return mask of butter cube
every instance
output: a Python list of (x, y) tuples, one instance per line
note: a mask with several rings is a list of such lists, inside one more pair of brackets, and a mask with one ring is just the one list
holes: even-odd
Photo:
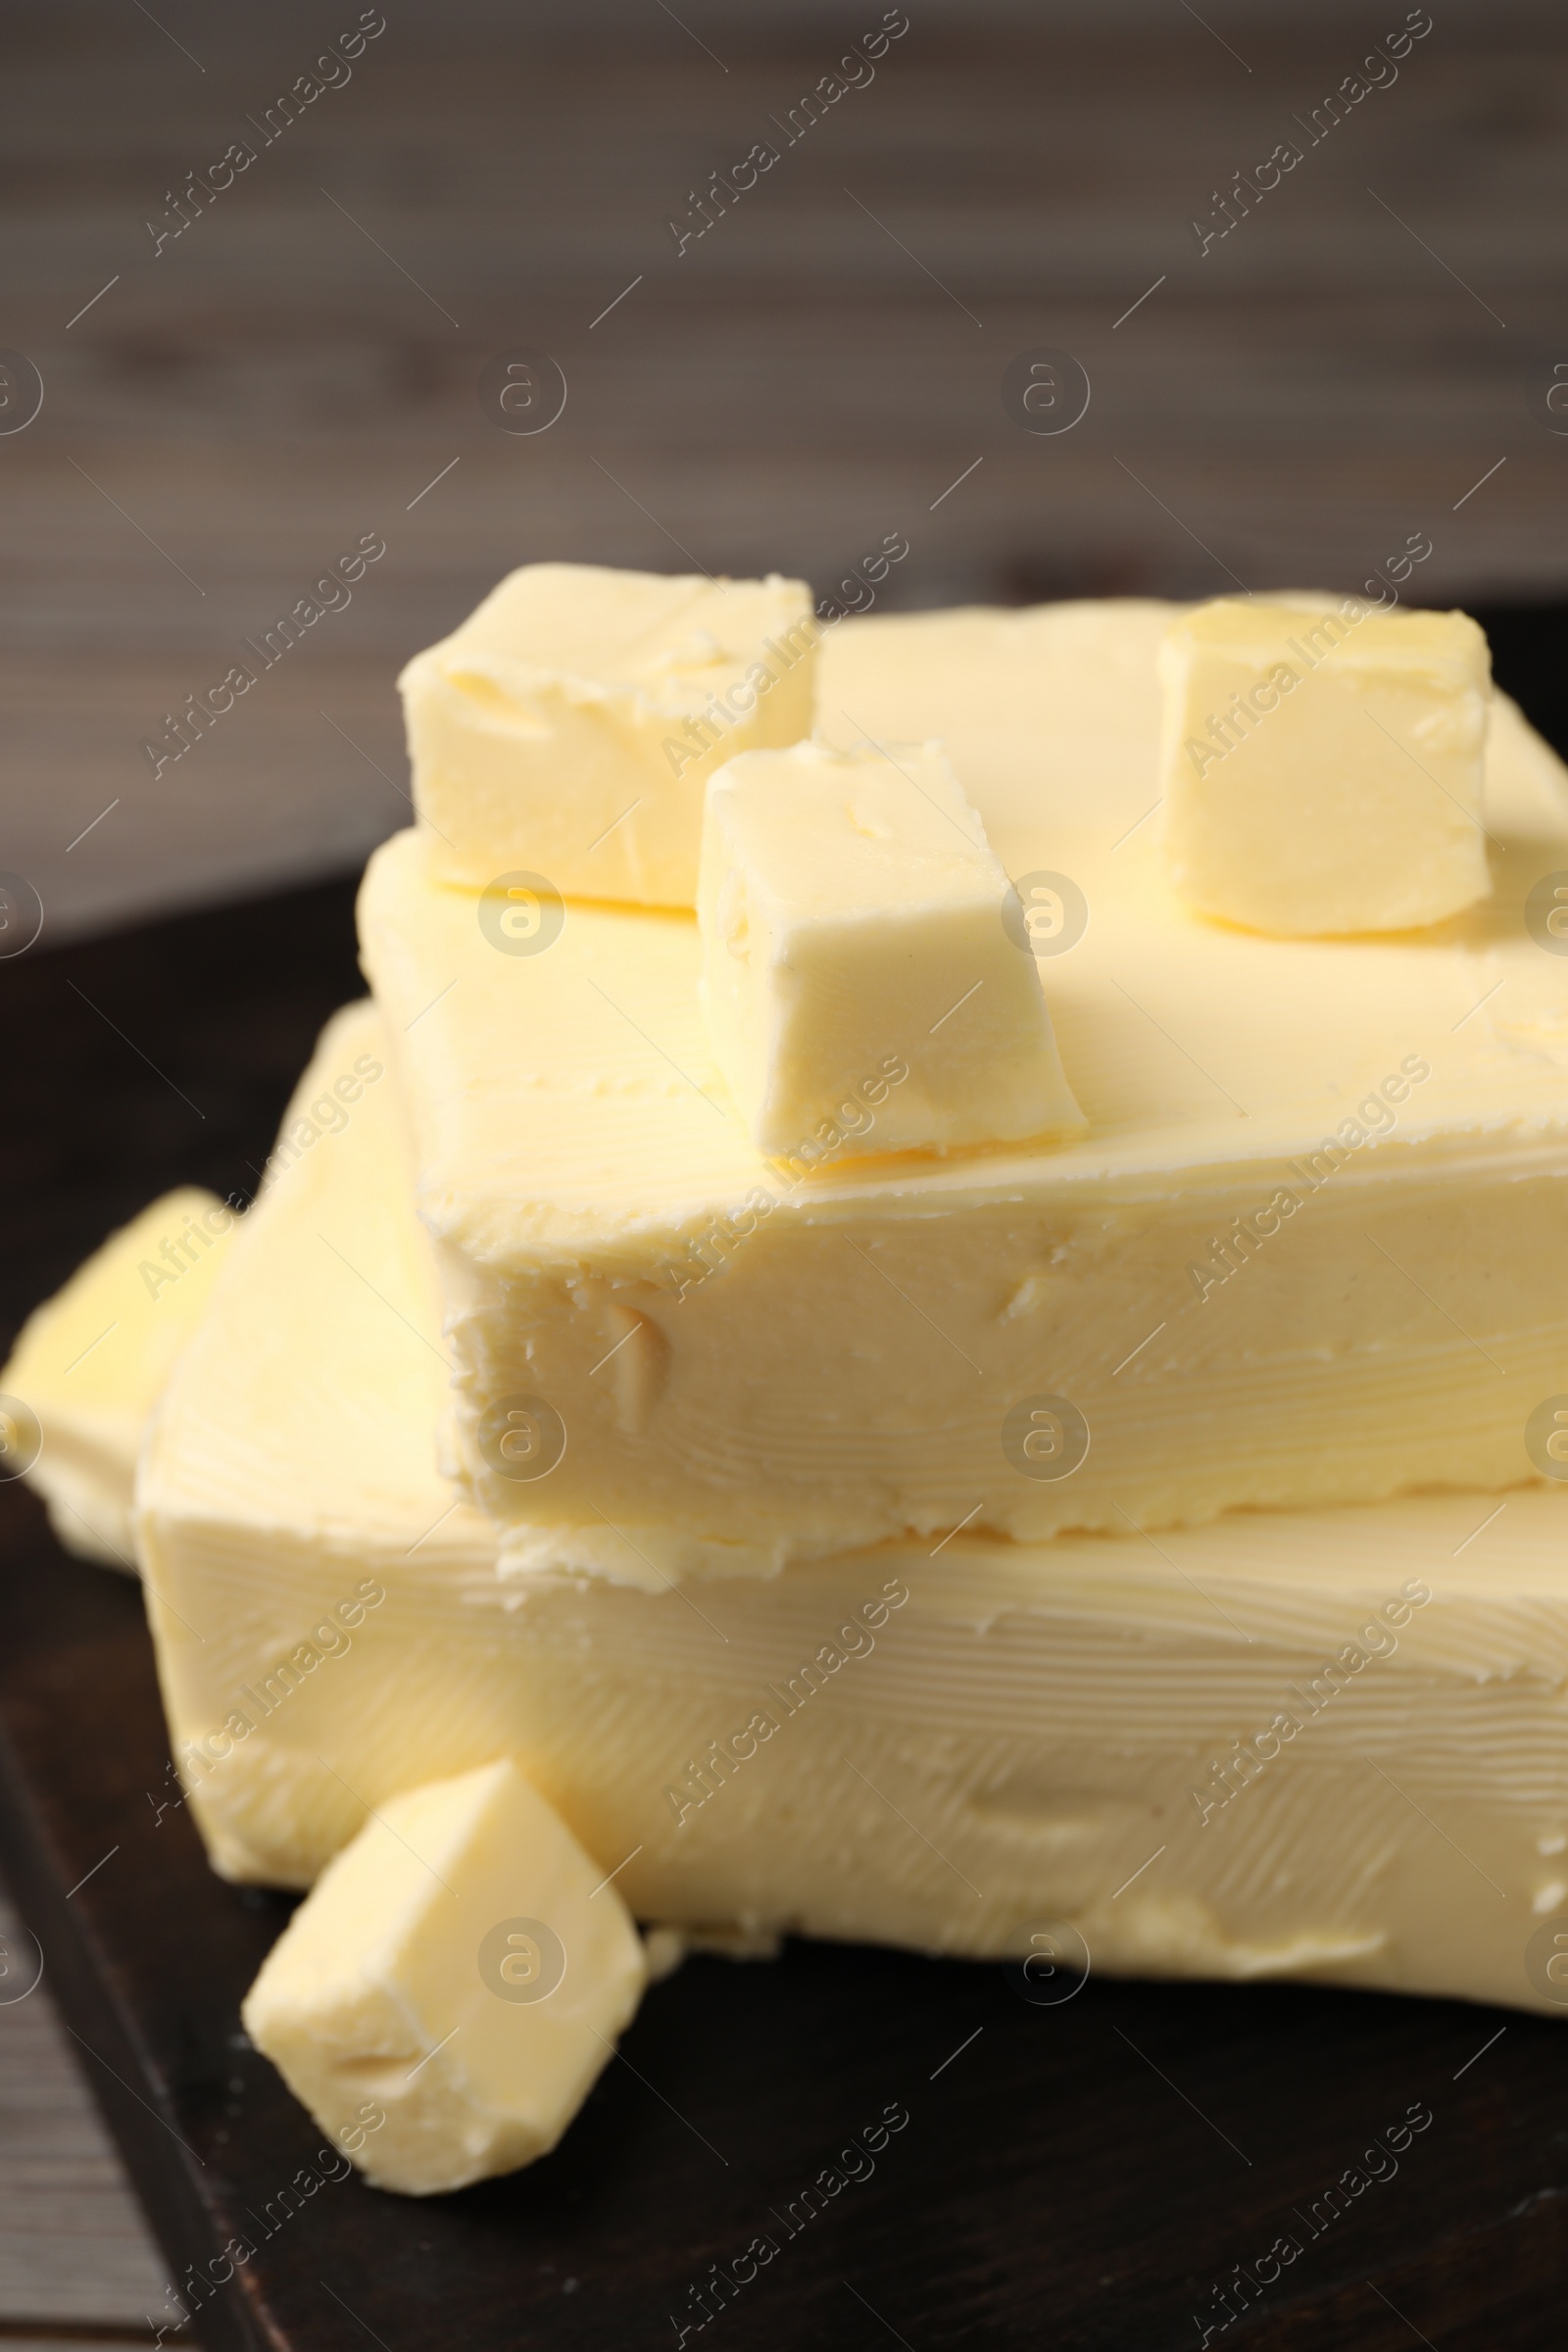
[(1160, 646), (1159, 668), (1165, 698), (1162, 748), (1165, 863), (1174, 887), (1196, 909), (1256, 930), (1294, 936), (1393, 931), (1438, 923), (1487, 895), (1491, 887), (1481, 816), (1482, 773), (1491, 669), (1485, 635), (1462, 612), (1384, 612), (1348, 596), (1314, 609), (1270, 601), (1217, 600), (1178, 618)]
[(145, 1422), (206, 1306), (213, 1280), (239, 1220), (231, 1206), (199, 1187), (182, 1187), (160, 1198), (103, 1244), (55, 1295), (30, 1314), (0, 1376), (0, 1476), (24, 1475), (46, 1499), (55, 1536), (68, 1550), (133, 1573), (134, 1562), (130, 1510), (135, 1458)]
[(703, 951), (701, 992), (715, 1055), (754, 1143), (766, 1153), (804, 1159), (972, 1145), (1081, 1131), (1084, 1123), (1064, 1077), (1018, 900), (939, 745), (859, 745), (846, 752), (805, 742), (788, 751), (750, 752), (730, 761), (709, 785), (699, 900)]
[(533, 2161), (560, 2140), (636, 2009), (647, 1978), (643, 1943), (613, 1885), (508, 1758), (391, 1797), (327, 1867), (271, 1950), (242, 2007), (244, 2027), (325, 2132), (336, 2136), (372, 2183), (417, 2195), (446, 2191)]
[(739, 751), (793, 743), (811, 730), (817, 635), (808, 588), (774, 574), (761, 581), (661, 576), (576, 564), (539, 564), (510, 573), (453, 635), (416, 657), (401, 674), (416, 804), (428, 828), (441, 878), (483, 888), (504, 875), (544, 881), (558, 895), (689, 907), (695, 903), (704, 790), (710, 773)]

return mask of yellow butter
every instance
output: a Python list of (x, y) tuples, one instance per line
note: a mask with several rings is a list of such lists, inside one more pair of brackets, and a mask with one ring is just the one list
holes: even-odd
[(761, 581), (662, 576), (577, 564), (541, 564), (510, 573), (452, 635), (415, 658), (401, 675), (415, 794), (441, 874), (481, 890), (509, 875), (529, 877), (535, 893), (690, 906), (695, 899), (704, 786), (715, 766), (747, 748), (792, 743), (811, 730), (816, 631), (808, 589), (775, 574)]
[[(1245, 1980), (1285, 1977), (1556, 2008), (1537, 1941), (1568, 1903), (1568, 1576), (1560, 1489), (1438, 1496), (1320, 1514), (1237, 1514), (1202, 1531), (1009, 1545), (961, 1536), (801, 1564), (772, 1580), (643, 1590), (544, 1565), (520, 1577), (498, 1574), (494, 1534), (436, 1475), (431, 1440), (446, 1378), (434, 1287), (410, 1208), (390, 1093), (374, 1089), (349, 1131), (264, 1198), (168, 1395), (143, 1461), (141, 1529), (173, 1750), (216, 1862), (230, 1877), (303, 1886), (403, 1791), (512, 1760), (603, 1869), (636, 1916), (755, 1947), (779, 1930), (1015, 1961), (1055, 1951), (1065, 1990), (1087, 1955), (1093, 1972)], [(479, 1990), (472, 1940), (391, 2049), (415, 2065)], [(386, 1046), (369, 1008), (353, 1008), (327, 1032), (316, 1078)]]
[(1159, 665), (1165, 700), (1161, 757), (1164, 854), (1173, 885), (1197, 909), (1262, 931), (1294, 936), (1384, 932), (1434, 924), (1472, 905), (1491, 890), (1481, 788), (1491, 664), (1483, 631), (1463, 612), (1378, 612), (1357, 597), (1319, 610), (1267, 600), (1220, 599), (1177, 618), (1161, 645)]
[(67, 1550), (132, 1572), (133, 1541), (129, 1518), (134, 1461), (146, 1421), (203, 1310), (237, 1221), (232, 1207), (202, 1188), (181, 1187), (162, 1197), (108, 1239), (25, 1323), (0, 1380), (0, 1470), (16, 1464), (45, 1497), (55, 1533)]
[[(1038, 947), (1064, 1070), (1089, 1131), (1052, 1146), (914, 1162), (837, 1157), (798, 1183), (751, 1144), (731, 1115), (699, 1003), (700, 934), (689, 918), (573, 906), (545, 953), (498, 953), (466, 897), (434, 881), (416, 836), (398, 837), (372, 858), (360, 907), (366, 966), (386, 1008), (415, 1145), (417, 1206), (436, 1242), (455, 1386), (445, 1457), (503, 1527), (509, 1558), (572, 1558), (628, 1578), (759, 1568), (915, 1531), (936, 1540), (961, 1523), (1017, 1538), (1199, 1522), (1235, 1505), (1310, 1506), (1444, 1484), (1501, 1489), (1535, 1474), (1524, 1432), (1540, 1401), (1568, 1388), (1568, 969), (1537, 903), (1568, 865), (1568, 798), (1562, 766), (1499, 696), (1488, 755), (1489, 824), (1508, 847), (1495, 895), (1428, 940), (1278, 940), (1209, 923), (1171, 894), (1154, 832), (1160, 705), (1154, 662), (1169, 608), (1115, 605), (845, 623), (824, 646), (822, 710), (846, 739), (941, 738), (1025, 904), (1048, 914)], [(514, 1459), (512, 1410), (534, 1414), (538, 1448)]]
[(1082, 1130), (1083, 1121), (1062, 1074), (1022, 907), (938, 745), (859, 745), (845, 753), (808, 742), (786, 751), (746, 753), (720, 769), (709, 785), (698, 909), (703, 948), (701, 994), (716, 1057), (753, 1140), (762, 1152), (815, 1167), (832, 1156), (980, 1145)]
[(640, 1939), (612, 1884), (508, 1758), (462, 1775), (405, 1790), (387, 1801), (328, 1866), (269, 1955), (241, 2009), (245, 2028), (319, 2124), (377, 2185), (418, 2195), (444, 2192), (533, 2161), (558, 2143), (636, 2009), (648, 1973)]

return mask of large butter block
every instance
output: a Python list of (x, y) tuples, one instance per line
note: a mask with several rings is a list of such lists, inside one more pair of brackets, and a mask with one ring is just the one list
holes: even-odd
[(890, 1538), (968, 1527), (1017, 1538), (1201, 1522), (1234, 1505), (1312, 1506), (1443, 1485), (1500, 1490), (1539, 1472), (1525, 1431), (1541, 1401), (1568, 1391), (1568, 969), (1537, 903), (1568, 865), (1563, 768), (1499, 697), (1488, 759), (1489, 824), (1506, 848), (1495, 895), (1426, 940), (1283, 940), (1211, 924), (1172, 896), (1153, 833), (1160, 708), (1154, 658), (1170, 610), (1140, 605), (844, 623), (825, 648), (823, 705), (855, 738), (945, 738), (990, 839), (1032, 912), (1065, 1073), (1089, 1125), (1082, 1139), (926, 1163), (838, 1157), (800, 1180), (756, 1151), (729, 1113), (699, 1003), (700, 936), (690, 918), (573, 906), (545, 953), (498, 953), (464, 896), (440, 886), (412, 833), (376, 853), (361, 900), (365, 965), (386, 1009), (415, 1149), (417, 1206), (436, 1244), (454, 1386), (446, 1444), (468, 1492), (501, 1520), (510, 1558), (573, 1558), (631, 1578), (759, 1567)]
[(1382, 612), (1353, 596), (1319, 611), (1264, 600), (1221, 599), (1180, 616), (1162, 642), (1158, 667), (1166, 696), (1161, 760), (1164, 852), (1173, 884), (1197, 909), (1267, 932), (1300, 935), (1394, 931), (1436, 923), (1472, 905), (1491, 889), (1481, 787), (1491, 663), (1484, 634), (1463, 612)]
[[(432, 1282), (403, 1183), (387, 1089), (375, 1090), (350, 1131), (264, 1198), (166, 1398), (142, 1463), (141, 1532), (172, 1746), (216, 1863), (230, 1877), (303, 1886), (402, 1791), (510, 1758), (608, 1873), (635, 1916), (698, 1930), (792, 1931), (994, 1958), (1055, 1949), (1098, 1972), (1251, 1980), (1282, 1976), (1557, 2008), (1543, 1961), (1568, 1911), (1568, 1499), (1551, 1486), (1494, 1499), (1454, 1494), (1320, 1514), (1238, 1514), (1202, 1532), (1009, 1545), (963, 1536), (798, 1565), (775, 1579), (645, 1591), (554, 1568), (499, 1574), (493, 1532), (435, 1474), (431, 1439), (445, 1378)], [(320, 1068), (361, 1048), (385, 1055), (372, 1014), (357, 1007), (328, 1033)], [(407, 2043), (412, 2067), (447, 2013)]]
[(1081, 1130), (1083, 1122), (1062, 1073), (1021, 905), (938, 745), (857, 746), (846, 752), (808, 742), (787, 751), (742, 754), (709, 784), (699, 900), (703, 952), (701, 991), (715, 1054), (754, 1141), (762, 1152), (815, 1165), (836, 1154), (965, 1147)]
[[(274, 1944), (241, 2009), (246, 2030), (326, 2132), (337, 2135), (375, 2184), (415, 2194), (442, 2193), (533, 2161), (558, 2143), (636, 2009), (647, 1976), (642, 1944), (612, 1883), (507, 1757), (466, 1774), (398, 1792), (333, 1859)], [(368, 2098), (381, 2113), (372, 2134), (363, 2127)]]
[(163, 1196), (107, 1240), (57, 1294), (31, 1313), (0, 1377), (0, 1475), (25, 1475), (45, 1497), (55, 1533), (67, 1549), (130, 1572), (134, 1568), (130, 1514), (134, 1460), (145, 1423), (183, 1346), (201, 1317), (236, 1223), (235, 1210), (202, 1188), (183, 1187)]
[(509, 574), (453, 635), (416, 657), (401, 674), (415, 795), (441, 874), (479, 889), (518, 878), (536, 893), (689, 906), (695, 904), (704, 787), (717, 765), (746, 749), (792, 743), (811, 731), (817, 630), (806, 585), (776, 576), (760, 581), (660, 576), (575, 564), (540, 564)]

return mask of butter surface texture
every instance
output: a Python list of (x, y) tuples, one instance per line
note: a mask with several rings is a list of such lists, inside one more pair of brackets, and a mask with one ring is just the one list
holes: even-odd
[(1162, 743), (1163, 843), (1172, 883), (1197, 909), (1267, 932), (1303, 935), (1393, 931), (1439, 922), (1483, 898), (1491, 887), (1482, 808), (1483, 755), (1491, 672), (1485, 635), (1460, 612), (1382, 613), (1351, 597), (1322, 611), (1268, 600), (1218, 599), (1175, 620), (1160, 649), (1159, 667), (1166, 698)]
[(817, 631), (807, 587), (775, 575), (763, 581), (671, 577), (573, 564), (543, 563), (509, 574), (451, 637), (414, 658), (401, 675), (416, 801), (442, 875), (483, 890), (504, 874), (528, 873), (559, 895), (691, 906), (695, 903), (704, 787), (713, 768), (743, 749), (793, 742), (810, 732)]
[(808, 742), (786, 751), (742, 754), (709, 784), (698, 906), (703, 943), (702, 996), (716, 1058), (760, 1150), (816, 1165), (824, 1156), (989, 1144), (1080, 1129), (1083, 1121), (1065, 1084), (1019, 903), (939, 746), (857, 746), (845, 753)]
[[(239, 1879), (304, 1886), (402, 1790), (512, 1759), (591, 1855), (629, 1860), (613, 1884), (635, 1915), (695, 1930), (792, 1931), (981, 1956), (1028, 1954), (1035, 1932), (1075, 1931), (1099, 1972), (1249, 1980), (1282, 1976), (1551, 2007), (1525, 1966), (1534, 1929), (1568, 1900), (1568, 1592), (1562, 1492), (1439, 1496), (1325, 1514), (1240, 1514), (1201, 1532), (1009, 1545), (961, 1537), (803, 1564), (766, 1583), (707, 1584), (698, 1615), (679, 1594), (542, 1568), (498, 1574), (494, 1534), (435, 1474), (431, 1439), (445, 1382), (433, 1287), (403, 1184), (393, 1103), (377, 1088), (353, 1121), (263, 1199), (163, 1406), (142, 1466), (142, 1523), (163, 1689), (193, 1809), (220, 1869)], [(376, 1017), (357, 1006), (327, 1032), (313, 1084), (360, 1052), (386, 1054)], [(459, 2015), (452, 2008), (395, 2046), (411, 2067)]]
[(42, 1446), (24, 1474), (46, 1499), (54, 1532), (67, 1550), (134, 1573), (134, 1544), (130, 1517), (134, 1464), (145, 1424), (181, 1349), (200, 1319), (238, 1219), (230, 1206), (200, 1187), (181, 1187), (162, 1197), (108, 1239), (55, 1295), (31, 1313), (0, 1377), (0, 1393), (17, 1397), (36, 1418)]
[[(463, 895), (440, 887), (413, 834), (376, 853), (361, 900), (365, 964), (385, 1005), (415, 1146), (417, 1207), (436, 1241), (454, 1385), (446, 1457), (503, 1526), (510, 1559), (576, 1560), (630, 1578), (760, 1567), (886, 1538), (970, 1527), (1016, 1537), (1197, 1523), (1234, 1505), (1308, 1506), (1445, 1484), (1499, 1489), (1534, 1475), (1523, 1433), (1538, 1402), (1568, 1388), (1568, 964), (1531, 930), (1530, 890), (1568, 863), (1563, 768), (1498, 696), (1488, 750), (1489, 825), (1507, 846), (1496, 893), (1426, 942), (1273, 939), (1209, 923), (1171, 894), (1150, 817), (1158, 793), (1158, 648), (1170, 608), (1119, 605), (844, 623), (825, 645), (822, 705), (847, 738), (943, 737), (1004, 865), (1031, 900), (1043, 875), (1076, 886), (1087, 919), (1042, 959), (1062, 1064), (1089, 1132), (1054, 1145), (907, 1164), (839, 1156), (792, 1184), (730, 1117), (699, 1004), (700, 937), (690, 919), (573, 906), (547, 953), (497, 954)], [(497, 1467), (496, 1418), (517, 1398), (543, 1400), (566, 1434), (564, 1453), (532, 1479)], [(1019, 1454), (1053, 1397), (1072, 1405), (1090, 1436), (1053, 1462)]]
[(614, 2037), (634, 2014), (647, 1976), (641, 1941), (613, 1886), (509, 1759), (400, 1792), (332, 1860), (269, 1955), (241, 2009), (246, 2029), (324, 2130), (338, 2138), (372, 2182), (409, 2193), (440, 2193), (532, 2161), (555, 2145), (612, 2051)]

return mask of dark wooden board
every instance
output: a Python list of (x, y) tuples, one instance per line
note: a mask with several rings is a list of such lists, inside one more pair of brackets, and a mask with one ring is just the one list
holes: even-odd
[[(1270, 2352), (1330, 2343), (1399, 2352), (1421, 2337), (1448, 2352), (1519, 2352), (1560, 2345), (1568, 2187), (1568, 2035), (1556, 2022), (1470, 2007), (1308, 1989), (1090, 1983), (1064, 2005), (1026, 2005), (1002, 1970), (865, 1949), (796, 1945), (772, 1966), (698, 1958), (655, 1990), (560, 2151), (530, 2172), (433, 2203), (390, 2199), (350, 2179), (324, 2185), (268, 2237), (267, 2207), (317, 2152), (320, 2136), (238, 2031), (238, 2002), (287, 1912), (287, 1897), (225, 1886), (210, 1874), (186, 1814), (153, 1812), (169, 1759), (139, 1593), (129, 1582), (63, 1556), (29, 1494), (0, 1487), (0, 1862), (46, 1956), (46, 1975), (165, 2246), (171, 2283), (239, 2235), (257, 2252), (201, 2313), (210, 2352), (557, 2348), (674, 2345), (692, 2285), (765, 2231), (780, 2250), (710, 2327), (737, 2347), (1051, 2346), (1092, 2352), (1196, 2345), (1213, 2288), (1289, 2232), (1303, 2251), (1225, 2338)], [(212, 911), (0, 966), (8, 1059), (1, 1155), (8, 1193), (0, 1310), (10, 1325), (115, 1221), (178, 1177), (245, 1187), (319, 1020), (357, 985), (346, 884)], [(1300, 2215), (1415, 2102), (1434, 2119), (1383, 2181), (1314, 2240)], [(874, 2165), (792, 2239), (776, 2217), (892, 2102), (910, 2118)], [(1505, 672), (1527, 692), (1530, 638), (1500, 621)]]

